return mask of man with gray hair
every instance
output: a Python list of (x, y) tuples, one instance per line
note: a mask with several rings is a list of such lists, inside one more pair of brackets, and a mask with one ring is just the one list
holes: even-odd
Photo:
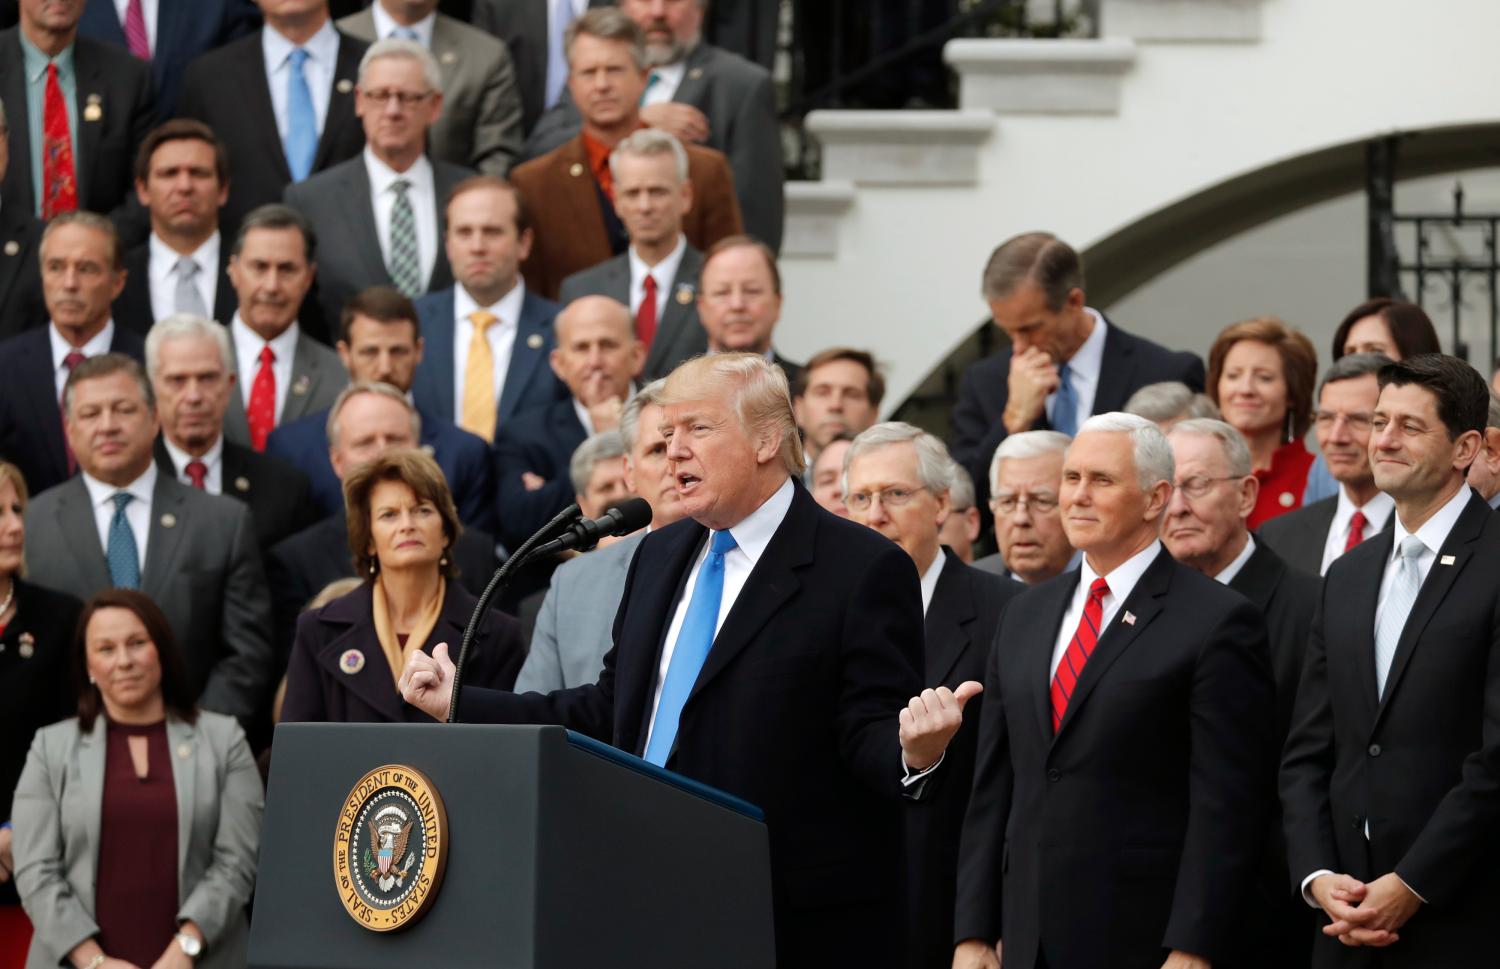
[[(1266, 545), (1254, 539), (1247, 524), (1259, 491), (1247, 443), (1236, 429), (1217, 419), (1188, 419), (1177, 422), (1168, 434), (1174, 454), (1175, 481), (1161, 533), (1163, 545), (1177, 561), (1240, 593), (1260, 609), (1266, 623), (1275, 691), (1276, 726), (1275, 741), (1278, 751), (1289, 731), (1293, 705), (1321, 584), (1318, 577), (1292, 569)], [(1246, 965), (1286, 967), (1308, 966), (1314, 927), (1307, 906), (1284, 891), (1290, 880), (1280, 834), (1279, 811), (1275, 817), (1263, 863), (1256, 902), (1264, 911), (1256, 920), (1262, 928), (1245, 941), (1240, 957)]]
[[(920, 577), (925, 627), (924, 686), (956, 689), (960, 683), (981, 678), (1003, 606), (1024, 588), (1019, 583), (968, 567), (953, 551), (940, 545), (940, 529), (950, 517), (954, 464), (940, 439), (905, 422), (877, 423), (856, 436), (844, 456), (844, 498), (851, 520), (864, 524), (897, 543), (912, 559)], [(972, 780), (983, 697), (972, 699), (961, 727), (946, 750), (943, 780), (929, 799), (909, 806), (907, 817), (908, 929), (907, 964), (914, 969), (941, 965), (950, 957), (960, 834)]]
[(950, 488), (950, 516), (940, 529), (939, 534), (941, 542), (953, 550), (960, 560), (973, 565), (974, 555), (973, 547), (979, 536), (982, 526), (982, 519), (977, 506), (973, 479), (962, 465), (953, 461), (950, 471), (953, 479)]
[(1500, 508), (1500, 400), (1492, 391), (1482, 446), (1474, 462), (1470, 467), (1467, 479), (1469, 485), (1494, 508)]
[(1064, 460), (1061, 496), (1064, 527), (1084, 558), (1078, 571), (1020, 594), (1005, 613), (988, 663), (976, 772), (960, 853), (953, 969), (988, 967), (1010, 966), (1073, 969), (1098, 966), (1203, 969), (1229, 961), (1243, 949), (1246, 918), (1265, 844), (1274, 779), (1273, 695), (1263, 618), (1245, 598), (1173, 559), (1157, 538), (1176, 476), (1172, 448), (1154, 422), (1113, 412), (1084, 421)]
[[(6, 205), (0, 197), (0, 341), (46, 321), (46, 313), (39, 272), (38, 248), (43, 225), (33, 212), (20, 205)], [(3, 185), (9, 162), (8, 138), (9, 128), (4, 102), (0, 100), (0, 185)]]
[(643, 375), (644, 379), (663, 377), (683, 361), (707, 350), (707, 339), (699, 321), (696, 295), (703, 254), (687, 242), (682, 230), (684, 217), (693, 208), (693, 187), (688, 178), (688, 155), (678, 140), (663, 130), (644, 128), (626, 137), (614, 148), (609, 161), (615, 192), (614, 207), (629, 237), (628, 251), (568, 277), (562, 284), (560, 299), (565, 304), (585, 295), (605, 295), (630, 308), (639, 342), (648, 350)]
[(954, 414), (954, 455), (980, 481), (997, 446), (1009, 435), (1032, 429), (1052, 429), (1071, 436), (1090, 415), (1120, 410), (1135, 390), (1160, 381), (1180, 381), (1196, 391), (1204, 388), (1204, 365), (1194, 353), (1173, 351), (1122, 330), (1086, 303), (1083, 261), (1072, 247), (1048, 232), (1030, 232), (1007, 240), (992, 253), (982, 275), (982, 293), (995, 323), (1008, 339), (1008, 347), (973, 365), (964, 373)]
[(990, 497), (989, 507), (993, 515), (998, 552), (975, 562), (976, 568), (1012, 577), (1032, 586), (1048, 580), (1075, 566), (1078, 558), (1063, 527), (1060, 509), (1060, 494), (1063, 458), (1072, 439), (1058, 431), (1027, 431), (1008, 437), (996, 450), (989, 467)]
[(231, 496), (249, 506), (261, 551), (312, 523), (308, 477), (292, 465), (224, 438), (223, 425), (236, 377), (227, 329), (214, 321), (185, 314), (173, 314), (155, 323), (146, 336), (146, 369), (156, 397), (161, 432), (154, 449), (158, 471), (207, 494)]
[(303, 213), (321, 237), (340, 240), (338, 245), (326, 247), (320, 263), (318, 294), (325, 320), (337, 320), (345, 301), (372, 285), (391, 285), (411, 299), (454, 282), (442, 242), (446, 230), (443, 201), (454, 186), (473, 173), (470, 169), (426, 157), (428, 129), (442, 116), (444, 101), (441, 72), (435, 57), (421, 44), (413, 40), (387, 39), (376, 41), (362, 56), (355, 93), (355, 111), (364, 129), (366, 144), (362, 154), (285, 189), (285, 202)]
[(1132, 394), (1123, 408), (1124, 412), (1144, 417), (1156, 423), (1165, 432), (1170, 432), (1172, 426), (1179, 421), (1191, 419), (1216, 419), (1220, 416), (1218, 408), (1206, 394), (1194, 391), (1185, 384), (1177, 381), (1164, 381), (1142, 387)]
[(631, 494), (625, 484), (623, 462), (624, 448), (620, 433), (614, 429), (594, 434), (584, 441), (575, 451), (570, 462), (569, 474), (575, 493), (574, 499), (582, 515), (590, 519), (599, 518), (618, 500)]

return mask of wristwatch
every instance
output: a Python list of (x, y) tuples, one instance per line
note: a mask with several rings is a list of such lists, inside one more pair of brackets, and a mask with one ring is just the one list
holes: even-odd
[(202, 952), (202, 941), (195, 936), (181, 932), (177, 932), (174, 937), (184, 954), (191, 959), (196, 959)]

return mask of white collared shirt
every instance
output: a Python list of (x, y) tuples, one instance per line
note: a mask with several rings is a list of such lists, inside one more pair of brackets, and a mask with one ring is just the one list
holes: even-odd
[(524, 282), (518, 277), (512, 289), (495, 304), (481, 308), (461, 283), (454, 288), (454, 414), (462, 418), (464, 402), (464, 386), (469, 348), (475, 331), (470, 315), (482, 310), (493, 314), (499, 319), (484, 332), (490, 346), (493, 364), (492, 385), (497, 407), (501, 399), (518, 329), (525, 292)]
[[(789, 477), (763, 504), (740, 522), (728, 529), (737, 546), (725, 554), (723, 584), (719, 608), (714, 628), (716, 635), (754, 568), (787, 514), (793, 499), (795, 487)], [(711, 541), (706, 540), (690, 568), (686, 582), (666, 634), (654, 691), (646, 741), (648, 746), (663, 687), (677, 640), (682, 629), (699, 573), (709, 553)]]
[[(1108, 325), (1101, 314), (1089, 306), (1084, 310), (1093, 317), (1094, 325), (1089, 336), (1068, 361), (1070, 384), (1073, 390), (1077, 408), (1076, 425), (1080, 429), (1086, 419), (1093, 414), (1094, 402), (1103, 365), (1104, 347)], [(1047, 397), (1045, 407), (1051, 423), (1057, 395), (1055, 391)]]
[(256, 376), (260, 367), (260, 355), (263, 348), (269, 344), (275, 356), (272, 371), (275, 381), (275, 395), (274, 424), (279, 426), (292, 377), (295, 352), (300, 333), (298, 322), (294, 319), (286, 330), (270, 341), (264, 340), (244, 323), (237, 311), (230, 327), (236, 358), (239, 385), (244, 405), (248, 410)]
[(1227, 566), (1214, 576), (1215, 581), (1227, 586), (1237, 576), (1254, 553), (1256, 547), (1253, 535), (1249, 535), (1243, 549)]
[(408, 181), (407, 195), (412, 208), (416, 231), (420, 276), (424, 290), (431, 277), (438, 248), (437, 207), (433, 167), (426, 157), (422, 156), (404, 173), (397, 172), (381, 161), (367, 145), (363, 156), (371, 188), (371, 200), (383, 262), (389, 267), (391, 260), (391, 231), (392, 213), (397, 194), (394, 184), (399, 178)]
[[(147, 42), (149, 51), (155, 56), (157, 49), (159, 0), (141, 0), (141, 7)], [(116, 11), (123, 32), (130, 0), (113, 0), (113, 5)]]
[(167, 435), (162, 434), (162, 442), (176, 470), (177, 481), (182, 484), (192, 487), (192, 481), (186, 470), (188, 464), (195, 459), (202, 462), (206, 469), (204, 490), (209, 494), (218, 495), (222, 494), (223, 471), (222, 467), (223, 447), (223, 438), (222, 434), (202, 456), (196, 458), (176, 445)]
[[(1099, 631), (1101, 640), (1123, 602), (1128, 598), (1143, 574), (1161, 551), (1161, 542), (1155, 539), (1151, 544), (1121, 564), (1105, 577), (1110, 591), (1102, 598)], [(1091, 585), (1098, 576), (1084, 554), (1080, 568), (1080, 577), (1069, 606), (1062, 619), (1049, 667), (1049, 676), (1054, 675), (1080, 625)]]
[(109, 530), (115, 511), (113, 496), (122, 491), (129, 493), (135, 499), (126, 505), (125, 516), (134, 537), (139, 559), (138, 566), (144, 577), (154, 488), (157, 480), (157, 468), (153, 460), (142, 475), (125, 487), (118, 488), (94, 478), (86, 472), (80, 471), (80, 476), (88, 492), (95, 516), (101, 551), (107, 555)]
[(925, 617), (932, 600), (941, 573), (945, 564), (946, 556), (940, 545), (933, 561), (922, 575), (920, 581), (923, 612)]
[(1363, 506), (1356, 506), (1349, 497), (1344, 487), (1340, 485), (1338, 489), (1336, 509), (1326, 539), (1319, 573), (1325, 576), (1332, 562), (1344, 554), (1350, 530), (1351, 519), (1356, 510), (1362, 511), (1366, 519), (1363, 534), (1366, 541), (1381, 532), (1394, 511), (1394, 501), (1387, 493), (1379, 492)]
[[(64, 364), (65, 358), (74, 348), (61, 334), (55, 325), (49, 322), (48, 332), (54, 370), (54, 378), (57, 397), (60, 402), (69, 371)], [(77, 348), (87, 359), (109, 352), (114, 332), (114, 325), (112, 319), (98, 333), (81, 347)]]
[[(331, 97), (339, 45), (339, 36), (330, 19), (325, 21), (316, 33), (300, 46), (309, 54), (302, 70), (311, 96), (319, 137), (324, 130)], [(290, 74), (290, 56), (296, 45), (267, 24), (262, 31), (262, 44), (265, 70), (279, 137), (284, 143), (288, 130), (288, 86)]]
[[(176, 312), (176, 290), (178, 279), (178, 263), (184, 257), (153, 232), (149, 237), (148, 279), (153, 320), (159, 321)], [(196, 263), (198, 270), (193, 284), (203, 302), (206, 317), (213, 317), (218, 282), (221, 236), (216, 229), (213, 234), (196, 250), (188, 256)]]
[(651, 68), (648, 77), (648, 84), (641, 101), (642, 106), (671, 102), (685, 75), (685, 60), (674, 63)]
[(656, 282), (656, 323), (660, 323), (666, 306), (672, 295), (672, 287), (686, 249), (686, 237), (679, 233), (678, 241), (673, 251), (654, 266), (649, 266), (639, 257), (634, 246), (627, 248), (630, 271), (630, 310), (633, 319), (645, 297), (645, 279), (649, 274)]
[[(386, 11), (381, 1), (376, 0), (370, 5), (375, 27), (375, 36), (379, 39), (387, 39), (395, 36), (398, 30), (408, 29), (397, 23)], [(435, 10), (420, 20), (410, 25), (409, 29), (415, 33), (417, 42), (430, 49), (432, 44), (433, 31), (437, 15)]]

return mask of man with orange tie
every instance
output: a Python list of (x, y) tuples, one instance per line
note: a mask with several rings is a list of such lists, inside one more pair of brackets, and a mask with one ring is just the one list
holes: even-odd
[(316, 237), (299, 212), (281, 204), (261, 206), (244, 217), (232, 246), (228, 274), (237, 295), (238, 309), (229, 325), (238, 377), (225, 420), (226, 438), (264, 452), (267, 437), (276, 426), (330, 407), (348, 381), (338, 354), (302, 333), (297, 320), (300, 307), (315, 277)]
[(150, 66), (117, 47), (77, 36), (84, 0), (19, 0), (19, 25), (0, 33), (0, 96), (11, 115), (7, 139), (12, 162), (0, 190), (5, 202), (33, 211), (43, 219), (78, 208), (112, 214), (125, 204), (132, 188), (132, 159), (155, 118)]
[(642, 379), (661, 379), (683, 361), (707, 350), (707, 339), (698, 319), (696, 282), (704, 259), (700, 251), (688, 243), (682, 230), (683, 220), (694, 204), (687, 152), (675, 137), (658, 129), (643, 129), (623, 139), (612, 151), (609, 162), (614, 181), (614, 207), (631, 241), (625, 253), (568, 277), (562, 284), (561, 299), (564, 304), (585, 295), (604, 295), (630, 307), (636, 321), (637, 338), (648, 351)]
[(1232, 964), (1243, 948), (1247, 907), (1266, 846), (1275, 768), (1273, 689), (1263, 620), (1258, 609), (1237, 593), (1172, 558), (1157, 537), (1175, 477), (1173, 450), (1155, 423), (1133, 415), (1111, 413), (1088, 418), (1066, 452), (1060, 494), (1064, 528), (1084, 559), (1078, 569), (1026, 590), (1011, 602), (1002, 619), (987, 666), (974, 781), (960, 848), (953, 969), (1090, 969), (1204, 969)]
[(1349, 354), (1336, 361), (1325, 373), (1319, 389), (1315, 428), (1318, 444), (1333, 477), (1341, 485), (1337, 494), (1265, 522), (1259, 530), (1260, 539), (1292, 566), (1308, 574), (1325, 575), (1333, 561), (1365, 540), (1392, 528), (1395, 501), (1376, 486), (1368, 452), (1374, 411), (1379, 392), (1376, 374), (1390, 360), (1382, 354)]

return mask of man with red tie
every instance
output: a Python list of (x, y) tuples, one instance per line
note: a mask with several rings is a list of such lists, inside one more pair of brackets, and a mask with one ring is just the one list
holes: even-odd
[(1315, 427), (1319, 447), (1334, 479), (1341, 485), (1337, 494), (1265, 522), (1258, 533), (1265, 543), (1296, 569), (1310, 574), (1325, 575), (1333, 561), (1369, 538), (1388, 530), (1393, 522), (1394, 500), (1376, 486), (1368, 452), (1374, 410), (1379, 391), (1375, 373), (1391, 360), (1382, 354), (1346, 354), (1325, 372), (1319, 391)]
[(1265, 846), (1274, 769), (1273, 696), (1264, 623), (1256, 607), (1214, 580), (1172, 559), (1156, 538), (1175, 480), (1172, 448), (1155, 423), (1113, 412), (1088, 419), (1067, 451), (1060, 490), (1064, 527), (1073, 546), (1085, 554), (1080, 568), (1022, 592), (1003, 616), (987, 668), (974, 783), (959, 856), (954, 969), (1006, 966), (1010, 969), (1203, 969), (1232, 965), (1243, 950), (1247, 905)]

